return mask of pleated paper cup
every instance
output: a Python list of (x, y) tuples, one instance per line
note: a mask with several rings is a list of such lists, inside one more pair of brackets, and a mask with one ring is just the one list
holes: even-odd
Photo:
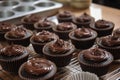
[(65, 79), (68, 80), (99, 80), (99, 78), (97, 77), (98, 76), (92, 73), (86, 72), (81, 72), (79, 73), (75, 73), (70, 75)]

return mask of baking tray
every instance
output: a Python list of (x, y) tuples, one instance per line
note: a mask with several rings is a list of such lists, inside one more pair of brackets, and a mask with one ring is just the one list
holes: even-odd
[(7, 21), (12, 22), (10, 21), (15, 22), (17, 23), (20, 19), (21, 17), (31, 14), (40, 14), (40, 15), (44, 14), (45, 15), (46, 13), (46, 16), (50, 16), (55, 14), (58, 10), (60, 8), (63, 6), (61, 3), (56, 2), (48, 0), (2, 0), (4, 1), (0, 1), (0, 21)]

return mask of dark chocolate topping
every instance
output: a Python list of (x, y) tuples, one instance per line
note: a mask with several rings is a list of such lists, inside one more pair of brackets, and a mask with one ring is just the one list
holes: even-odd
[(30, 22), (28, 23), (34, 23), (40, 20), (44, 19), (44, 18), (38, 15), (31, 15), (24, 17), (24, 22), (28, 22), (26, 23)]
[(48, 42), (52, 41), (56, 39), (56, 35), (55, 34), (48, 31), (43, 31), (38, 33), (33, 37), (33, 40), (36, 42), (45, 43), (43, 42)]
[(11, 30), (16, 27), (14, 24), (4, 22), (0, 22), (0, 31), (5, 31), (6, 32)]
[(37, 26), (40, 27), (49, 27), (51, 25), (51, 21), (44, 19), (46, 20), (41, 20), (39, 21)]
[(95, 22), (95, 27), (100, 28), (106, 28), (111, 26), (109, 25), (111, 25), (109, 21), (103, 20), (99, 20)]
[(84, 51), (83, 55), (85, 59), (90, 61), (97, 62), (101, 62), (106, 60), (110, 57), (109, 56), (108, 52), (107, 52), (104, 50), (97, 47), (93, 47), (89, 49)]
[(11, 38), (24, 38), (27, 34), (27, 29), (26, 29), (22, 27), (18, 27), (8, 32), (8, 36)]
[(101, 41), (103, 45), (111, 47), (115, 46), (119, 46), (120, 44), (120, 37), (113, 35), (108, 35), (110, 36), (102, 37), (101, 40), (103, 41)]
[(7, 46), (3, 48), (0, 50), (0, 54), (6, 56), (16, 56), (20, 55), (24, 53), (25, 49), (23, 46), (17, 45), (11, 45)]
[(117, 29), (113, 31), (113, 35), (117, 37), (120, 37), (120, 28)]
[(49, 45), (51, 46), (49, 47), (50, 51), (54, 54), (63, 54), (67, 52), (71, 49), (71, 45), (72, 46), (70, 42), (64, 41), (62, 39), (58, 39), (57, 41)]
[(92, 36), (92, 34), (91, 29), (87, 28), (79, 28), (74, 31), (74, 36), (78, 38), (87, 38)]
[(73, 23), (69, 22), (65, 22), (63, 23), (59, 23), (57, 27), (57, 29), (61, 31), (65, 31), (73, 29), (75, 26)]
[(73, 16), (71, 15), (73, 14), (69, 11), (64, 11), (62, 12), (61, 12), (57, 15), (61, 18), (65, 18)]
[(78, 16), (76, 20), (78, 21), (76, 22), (87, 22), (91, 21), (91, 16), (86, 13), (85, 13), (79, 17)]
[(40, 58), (34, 58), (32, 59), (27, 61), (27, 62), (24, 67), (27, 72), (33, 75), (44, 75), (48, 73), (53, 69), (53, 65), (48, 62), (50, 61)]

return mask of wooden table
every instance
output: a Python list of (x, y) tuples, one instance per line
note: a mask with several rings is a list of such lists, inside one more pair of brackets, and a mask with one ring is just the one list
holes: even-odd
[[(115, 23), (115, 29), (120, 27), (120, 10), (116, 9), (103, 6), (94, 4), (93, 3), (90, 7), (90, 8), (83, 10), (73, 8), (69, 6), (65, 6), (60, 9), (60, 11), (67, 10), (69, 10), (73, 12), (74, 15), (75, 13), (75, 16), (78, 16), (82, 14), (83, 12), (87, 12), (88, 13), (92, 16), (97, 20), (99, 19), (103, 19), (111, 21)], [(15, 76), (5, 72), (1, 70), (0, 73), (0, 78), (3, 78), (3, 80), (22, 80), (17, 76)], [(115, 69), (119, 68), (120, 67), (120, 63), (113, 63), (109, 70), (109, 72), (114, 70)]]

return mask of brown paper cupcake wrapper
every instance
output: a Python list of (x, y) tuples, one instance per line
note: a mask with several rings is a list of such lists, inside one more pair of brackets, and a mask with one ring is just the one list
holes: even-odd
[(10, 73), (14, 73), (17, 74), (18, 72), (18, 70), (22, 63), (26, 62), (28, 59), (29, 54), (27, 52), (25, 55), (18, 57), (15, 58), (16, 57), (12, 57), (14, 58), (16, 59), (7, 60), (9, 61), (5, 60), (0, 60), (1, 65), (4, 70), (10, 72)]
[(90, 63), (90, 62), (85, 60), (82, 53), (78, 55), (78, 59), (81, 67), (83, 71), (86, 71), (94, 73), (98, 75), (99, 76), (106, 74), (108, 71), (108, 69), (113, 60), (113, 56), (110, 54), (109, 53), (110, 57), (107, 59), (108, 60), (100, 63), (95, 64), (97, 63), (94, 64), (94, 62)]
[(107, 47), (101, 44), (100, 40), (98, 39), (97, 38), (97, 43), (98, 47), (99, 47), (106, 50), (112, 54), (114, 58), (114, 60), (119, 59), (120, 59), (120, 46), (116, 47)]
[(99, 78), (97, 77), (98, 76), (92, 73), (86, 72), (80, 72), (78, 73), (70, 74), (67, 78), (66, 80), (99, 80)]

